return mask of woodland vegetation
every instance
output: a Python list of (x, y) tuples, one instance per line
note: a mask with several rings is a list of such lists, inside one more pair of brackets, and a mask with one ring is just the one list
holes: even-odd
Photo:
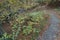
[(46, 5), (47, 7), (54, 8), (60, 7), (60, 0), (0, 0), (0, 40), (36, 40), (39, 34), (46, 25), (47, 23), (48, 25), (48, 21), (49, 15), (48, 14), (44, 14), (44, 12), (42, 11), (31, 12), (30, 10), (30, 12), (26, 11), (31, 9), (32, 10), (37, 7), (40, 6)]

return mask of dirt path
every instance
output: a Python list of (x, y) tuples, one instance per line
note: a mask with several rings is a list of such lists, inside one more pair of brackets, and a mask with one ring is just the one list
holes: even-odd
[(60, 26), (57, 25), (60, 23), (60, 20), (57, 16), (56, 12), (52, 10), (48, 10), (46, 11), (45, 9), (45, 12), (50, 14), (50, 26), (48, 28), (43, 34), (41, 38), (38, 38), (38, 40), (41, 40), (39, 39), (44, 40), (60, 40), (60, 27), (59, 29)]

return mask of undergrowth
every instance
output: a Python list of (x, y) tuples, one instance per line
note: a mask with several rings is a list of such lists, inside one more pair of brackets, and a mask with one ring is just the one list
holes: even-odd
[[(22, 15), (15, 14), (15, 15), (11, 17), (12, 18), (9, 17), (7, 18), (10, 18), (10, 19), (9, 24), (12, 26), (7, 26), (12, 28), (12, 32), (13, 33), (9, 34), (7, 32), (3, 34), (3, 35), (0, 39), (3, 40), (9, 40), (7, 39), (11, 40), (9, 39), (14, 40), (20, 40), (18, 39), (24, 40), (22, 39), (27, 40), (35, 40), (35, 37), (36, 39), (39, 34), (41, 30), (42, 32), (42, 30), (45, 26), (45, 25), (47, 22), (47, 20), (44, 16), (44, 12), (32, 12), (34, 13), (30, 13)], [(7, 31), (8, 31), (8, 30), (7, 29)]]
[[(0, 40), (35, 40), (39, 34), (45, 26), (45, 24), (47, 24), (48, 17), (45, 17), (45, 15), (44, 12), (39, 11), (39, 12), (25, 13), (25, 14), (21, 14), (26, 11), (26, 9), (30, 8), (37, 5), (38, 3), (37, 3), (38, 1), (37, 0), (4, 0), (4, 1), (1, 0), (0, 2), (0, 30), (1, 30), (1, 27), (3, 31), (2, 32), (4, 32), (0, 35)], [(6, 26), (3, 26), (4, 25), (4, 23), (10, 25), (10, 26), (7, 26), (8, 29), (12, 31), (9, 31), (10, 33), (7, 32), (8, 30), (6, 29)], [(10, 29), (8, 27), (10, 27)], [(3, 28), (5, 28), (4, 30)], [(7, 30), (7, 31), (6, 30)]]

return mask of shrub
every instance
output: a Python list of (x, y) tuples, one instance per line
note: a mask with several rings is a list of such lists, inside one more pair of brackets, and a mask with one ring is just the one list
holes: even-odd
[[(45, 17), (44, 19), (44, 13), (42, 12), (32, 12), (34, 13), (30, 13), (22, 15), (17, 15), (17, 14), (11, 17), (10, 19), (13, 19), (9, 21), (9, 22), (11, 26), (9, 27), (12, 27), (12, 31), (11, 36), (12, 34), (11, 39), (13, 40), (17, 40), (15, 39), (19, 40), (19, 39), (23, 40), (23, 38), (27, 40), (35, 40), (35, 37), (36, 39), (39, 33), (44, 27), (47, 21)], [(9, 35), (10, 35), (10, 34), (9, 33)], [(8, 35), (7, 34), (7, 36), (8, 36)], [(26, 36), (26, 37), (25, 38), (25, 36)], [(29, 38), (29, 36), (30, 36), (30, 37)], [(21, 38), (20, 39), (20, 37), (21, 37)], [(3, 39), (4, 39), (4, 38), (3, 37)]]
[[(26, 13), (26, 14), (21, 14), (21, 12), (20, 11), (22, 10), (23, 11), (24, 10), (25, 11), (26, 9), (30, 8), (36, 5), (35, 3), (36, 3), (36, 0), (35, 1), (32, 1), (32, 0), (28, 0), (28, 2), (30, 2), (31, 4), (28, 4), (26, 3), (26, 0), (21, 0), (19, 1), (19, 0), (4, 0), (4, 1), (0, 2), (0, 8), (1, 10), (0, 10), (0, 22), (1, 24), (4, 25), (4, 24), (2, 24), (3, 22), (7, 23), (8, 25), (11, 25), (6, 27), (10, 27), (10, 29), (9, 30), (13, 30), (8, 32), (11, 32), (11, 34), (10, 33), (6, 32), (6, 30), (8, 31), (5, 26), (3, 26), (5, 28), (5, 31), (6, 33), (3, 34), (2, 37), (0, 38), (1, 40), (18, 40), (21, 39), (21, 40), (35, 40), (35, 39), (38, 35), (40, 31), (44, 28), (45, 25), (46, 24), (47, 20), (46, 18), (44, 18), (44, 13), (43, 12), (33, 12), (33, 13)], [(33, 3), (34, 5), (32, 5)], [(22, 8), (22, 9), (19, 8)], [(31, 2), (32, 2), (32, 3)], [(24, 6), (23, 5), (24, 5)], [(23, 9), (23, 10), (22, 9)], [(25, 10), (24, 10), (25, 9)], [(2, 26), (1, 27), (2, 27)]]

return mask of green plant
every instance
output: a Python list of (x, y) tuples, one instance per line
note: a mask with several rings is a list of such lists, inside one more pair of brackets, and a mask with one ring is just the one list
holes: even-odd
[[(44, 18), (44, 12), (42, 12), (40, 11), (40, 12), (34, 12), (29, 14), (25, 14), (25, 15), (17, 15), (16, 13), (15, 15), (11, 15), (11, 18), (10, 19), (13, 19), (9, 21), (10, 24), (12, 28), (11, 38), (12, 40), (16, 40), (18, 38), (19, 35), (22, 35), (24, 39), (28, 40), (25, 37), (26, 36), (28, 37), (28, 36), (32, 36), (30, 37), (31, 40), (34, 40), (34, 38), (37, 38), (38, 35), (38, 36), (40, 31), (44, 28), (44, 26), (46, 24), (46, 21), (48, 19)], [(4, 40), (5, 38), (1, 38), (1, 40)], [(5, 34), (6, 36), (5, 37), (9, 36), (9, 35)], [(19, 38), (23, 40), (22, 38)], [(8, 39), (10, 39), (8, 38)], [(12, 25), (11, 24), (12, 24)], [(20, 32), (21, 32), (21, 33)], [(3, 36), (4, 37), (4, 36)]]
[[(10, 27), (12, 31), (11, 34), (8, 33), (7, 32), (3, 34), (2, 37), (0, 38), (0, 40), (18, 40), (18, 37), (21, 37), (21, 38), (20, 38), (21, 40), (28, 40), (26, 38), (28, 38), (28, 37), (31, 38), (29, 40), (31, 39), (31, 40), (35, 40), (34, 38), (37, 38), (38, 35), (39, 35), (39, 33), (44, 28), (44, 24), (46, 24), (46, 18), (44, 18), (44, 12), (42, 12), (40, 11), (40, 12), (25, 13), (25, 14), (21, 14), (21, 12), (20, 12), (20, 8), (26, 9), (25, 10), (29, 8), (30, 8), (38, 4), (36, 2), (37, 0), (4, 0), (3, 2), (0, 2), (0, 9), (2, 9), (0, 10), (0, 22), (3, 25), (2, 23), (4, 22), (8, 23), (8, 25), (11, 25), (6, 27)], [(1, 27), (3, 27), (0, 25)], [(21, 36), (21, 35), (23, 35)], [(24, 36), (22, 37), (22, 36)], [(22, 10), (23, 11), (23, 10)], [(20, 15), (21, 14), (21, 15)], [(4, 26), (5, 27), (5, 26)], [(10, 29), (9, 30), (10, 30)], [(8, 30), (7, 30), (8, 31)], [(26, 37), (27, 36), (27, 37)], [(24, 39), (23, 39), (24, 38)]]
[(23, 26), (23, 34), (26, 35), (30, 34), (31, 33), (33, 28), (31, 27), (33, 26)]
[(11, 37), (13, 35), (5, 33), (2, 35), (2, 39), (1, 37), (0, 40), (12, 40)]
[(40, 5), (43, 4), (48, 4), (53, 0), (36, 0)]
[(16, 39), (18, 36), (21, 30), (20, 27), (21, 29), (20, 25), (19, 25), (15, 23), (14, 22), (12, 29), (12, 39), (15, 40), (16, 40)]

